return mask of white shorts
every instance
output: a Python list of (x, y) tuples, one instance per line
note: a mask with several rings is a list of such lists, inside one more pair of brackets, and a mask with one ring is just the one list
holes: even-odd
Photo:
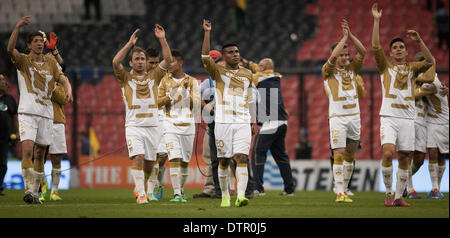
[(242, 154), (249, 155), (250, 146), (252, 137), (250, 124), (246, 123), (240, 124), (235, 124), (215, 123), (215, 137), (217, 149), (217, 158), (230, 158), (237, 153)]
[(426, 147), (427, 149), (427, 130), (426, 126), (425, 126), (415, 123), (415, 151), (420, 151), (418, 152), (426, 153), (427, 152)]
[(189, 163), (192, 155), (195, 136), (196, 135), (182, 135), (170, 133), (168, 133), (164, 135), (166, 143), (166, 147), (168, 154), (169, 161), (176, 158), (181, 158), (182, 162)]
[(66, 154), (67, 152), (66, 140), (65, 133), (65, 125), (62, 123), (56, 123), (58, 124), (53, 124), (53, 138), (49, 148), (49, 154)]
[(449, 124), (436, 124), (428, 123), (427, 126), (427, 148), (438, 148), (440, 153), (445, 154), (449, 153)]
[(360, 129), (361, 131), (360, 115), (358, 115), (333, 117), (329, 119), (330, 135), (330, 139), (331, 149), (341, 148), (345, 148), (347, 143), (347, 139), (358, 141), (360, 140)]
[(46, 146), (51, 144), (53, 135), (53, 120), (51, 119), (39, 116), (27, 114), (18, 114), (19, 129), (21, 142), (27, 140), (31, 140), (37, 144)]
[(156, 127), (143, 127), (127, 126), (125, 129), (127, 143), (129, 155), (130, 158), (137, 155), (144, 155), (144, 159), (151, 161), (156, 161), (156, 155), (157, 147), (160, 141), (161, 136), (161, 131)]
[(157, 154), (168, 154), (167, 147), (166, 149), (165, 135), (162, 135), (157, 149)]
[(388, 143), (393, 144), (396, 146), (397, 151), (414, 151), (415, 139), (415, 129), (414, 124), (415, 124), (414, 120), (392, 117), (386, 117), (382, 116), (380, 119), (380, 136), (381, 146)]
[(160, 121), (160, 126), (158, 127), (159, 129), (162, 133), (162, 135), (161, 135), (157, 150), (157, 154), (167, 154), (168, 152), (166, 148), (165, 137), (164, 132), (163, 123), (164, 122)]

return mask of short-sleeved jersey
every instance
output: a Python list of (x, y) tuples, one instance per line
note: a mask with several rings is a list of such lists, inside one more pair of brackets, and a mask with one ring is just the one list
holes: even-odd
[(115, 75), (120, 85), (126, 110), (126, 117), (125, 126), (159, 126), (158, 105), (157, 100), (158, 86), (167, 71), (158, 66), (153, 70), (140, 77), (133, 72), (134, 71), (128, 72), (122, 66), (122, 69), (114, 69)]
[(430, 123), (437, 124), (449, 124), (449, 113), (448, 100), (448, 96), (442, 96), (439, 92), (440, 88), (442, 84), (438, 78), (437, 74), (435, 74), (435, 78), (431, 86), (437, 93), (431, 95), (425, 96), (428, 104), (426, 117), (426, 121)]
[[(183, 135), (191, 135), (195, 134), (195, 120), (194, 116), (195, 111), (200, 104), (200, 93), (197, 80), (193, 77), (185, 74), (183, 78), (178, 79), (173, 77), (171, 74), (167, 74), (162, 80), (159, 88), (158, 99), (159, 105), (163, 107), (165, 112), (164, 123), (164, 129), (166, 133), (171, 133)], [(178, 90), (187, 81), (187, 88), (181, 90), (184, 90), (181, 100), (174, 98), (172, 101), (169, 96), (175, 92), (174, 90)]]
[(55, 88), (55, 83), (63, 73), (61, 68), (54, 58), (43, 55), (43, 62), (39, 63), (34, 62), (30, 55), (20, 53), (14, 60), (12, 57), (12, 63), (17, 67), (18, 82), (20, 94), (18, 113), (30, 114), (45, 117), (53, 120), (53, 108), (51, 100), (52, 94)]
[(386, 58), (385, 54), (381, 46), (374, 46), (373, 51), (377, 67), (380, 73), (380, 77), (382, 86), (382, 103), (380, 111), (380, 116), (389, 116), (409, 119), (413, 119), (416, 117), (415, 104), (415, 75), (425, 71), (432, 66), (425, 61), (407, 63), (403, 65), (396, 65)]
[(64, 109), (64, 106), (68, 103), (68, 99), (67, 98), (66, 100), (64, 87), (57, 85), (51, 99), (53, 107), (54, 115), (54, 123), (60, 123), (65, 124), (66, 120)]
[(322, 76), (324, 80), (324, 89), (329, 99), (329, 118), (340, 116), (347, 116), (360, 114), (359, 101), (359, 95), (364, 89), (362, 80), (357, 80), (358, 75), (363, 63), (363, 59), (359, 57), (355, 57), (351, 64), (347, 67), (341, 70), (338, 70), (335, 65), (327, 61), (322, 68)]
[(214, 94), (215, 102), (215, 123), (251, 123), (251, 117), (249, 109), (249, 104), (252, 100), (252, 72), (245, 68), (241, 67), (237, 70), (233, 70), (227, 69), (223, 66), (215, 63), (213, 59), (208, 55), (202, 55), (203, 64), (207, 71), (214, 81), (215, 85), (215, 90)]

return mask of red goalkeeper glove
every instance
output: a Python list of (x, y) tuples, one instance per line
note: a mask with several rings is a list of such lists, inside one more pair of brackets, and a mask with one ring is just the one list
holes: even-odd
[(57, 43), (58, 39), (58, 38), (54, 32), (51, 32), (49, 36), (49, 40), (46, 41), (45, 44), (47, 48), (51, 50), (53, 55), (57, 55), (58, 53), (57, 49), (56, 48)]

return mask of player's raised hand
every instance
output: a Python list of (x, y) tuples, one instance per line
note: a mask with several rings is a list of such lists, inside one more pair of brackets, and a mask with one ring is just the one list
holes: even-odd
[(350, 33), (349, 29), (348, 24), (347, 24), (343, 22), (341, 25), (344, 38), (347, 38), (349, 35), (349, 31)]
[(16, 25), (16, 27), (20, 28), (30, 23), (31, 16), (25, 16), (23, 17), (22, 17)]
[(351, 33), (349, 25), (347, 20), (345, 19), (343, 19), (341, 23), (341, 27), (348, 32), (349, 35), (351, 35)]
[(375, 2), (372, 6), (372, 14), (375, 19), (380, 19), (382, 15), (382, 10), (378, 10), (378, 4), (376, 3)]
[(165, 38), (165, 32), (164, 28), (160, 25), (159, 24), (155, 24), (155, 35), (158, 39)]
[(211, 21), (209, 20), (204, 19), (203, 22), (203, 27), (204, 31), (211, 31), (212, 27), (211, 25)]
[(414, 41), (418, 43), (422, 42), (421, 41), (421, 38), (419, 34), (419, 33), (414, 30), (408, 30), (407, 33), (407, 37), (408, 37)]
[(52, 50), (52, 51), (56, 49), (56, 45), (57, 45), (58, 38), (54, 32), (51, 32), (49, 36), (49, 40), (45, 41), (45, 44), (48, 49)]
[(131, 36), (129, 40), (130, 43), (134, 45), (135, 45), (138, 39), (137, 34), (140, 30), (141, 29), (136, 29), (132, 35)]

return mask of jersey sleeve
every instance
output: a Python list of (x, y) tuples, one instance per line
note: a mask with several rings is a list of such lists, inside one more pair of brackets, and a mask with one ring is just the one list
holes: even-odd
[(167, 105), (170, 105), (171, 101), (169, 96), (167, 94), (166, 82), (168, 78), (167, 76), (162, 78), (160, 84), (158, 88), (158, 107), (161, 108), (162, 108)]
[(359, 75), (357, 75), (356, 78), (356, 84), (357, 94), (359, 99), (364, 99), (366, 95), (366, 90), (364, 86), (364, 82), (362, 77)]
[(355, 56), (351, 64), (351, 69), (355, 72), (353, 73), (358, 74), (360, 71), (363, 65), (364, 58), (361, 56)]
[(322, 76), (324, 80), (326, 80), (331, 77), (334, 73), (335, 67), (335, 65), (330, 63), (331, 62), (327, 61), (322, 68)]
[(121, 86), (122, 86), (126, 83), (127, 79), (127, 75), (128, 73), (125, 69), (124, 67), (119, 68), (113, 67), (114, 71), (114, 76), (115, 74), (116, 78)]
[(55, 91), (53, 92), (51, 100), (60, 105), (66, 105), (68, 103), (68, 99), (66, 99), (65, 94), (64, 88), (61, 86), (56, 86), (55, 89)]
[(167, 72), (168, 71), (160, 66), (162, 65), (158, 65), (152, 72), (152, 79), (154, 79), (156, 84), (159, 85), (166, 74)]
[(62, 76), (64, 76), (64, 74), (62, 70), (62, 68), (55, 59), (51, 59), (52, 63), (53, 77), (57, 80), (55, 81), (59, 81), (59, 78)]
[(212, 58), (208, 55), (204, 56), (205, 55), (202, 55), (202, 59), (203, 65), (208, 73), (212, 78), (214, 80), (216, 80), (216, 78), (220, 77), (220, 74), (216, 64)]
[(432, 83), (434, 80), (436, 72), (436, 66), (434, 65), (430, 65), (424, 60), (425, 61), (416, 62), (412, 62), (411, 65), (411, 69), (414, 73), (416, 75), (423, 73), (423, 76), (415, 79), (419, 82), (428, 83)]
[(384, 51), (381, 46), (374, 46), (373, 48), (373, 52), (375, 59), (376, 65), (380, 73), (385, 71), (386, 70), (388, 66), (388, 62), (385, 54)]
[(25, 69), (26, 63), (26, 54), (20, 53), (19, 53), (17, 57), (11, 57), (11, 60), (14, 65), (18, 70), (23, 71)]

